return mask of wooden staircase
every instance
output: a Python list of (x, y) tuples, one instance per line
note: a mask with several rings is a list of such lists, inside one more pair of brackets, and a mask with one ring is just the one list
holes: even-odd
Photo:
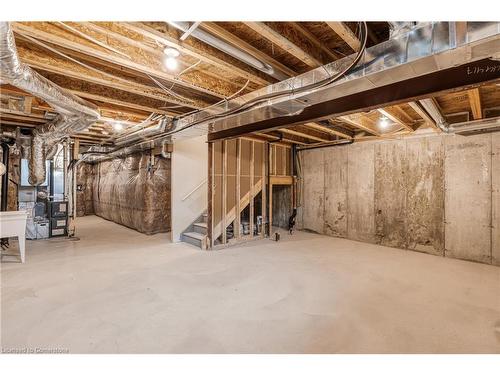
[[(214, 239), (217, 239), (228, 226), (235, 221), (237, 215), (241, 215), (241, 213), (250, 203), (251, 199), (256, 197), (262, 190), (263, 186), (263, 179), (261, 178), (253, 185), (251, 189), (242, 196), (238, 205), (231, 207), (225, 216), (224, 221), (220, 220), (218, 223), (214, 223), (213, 234)], [(186, 231), (182, 233), (181, 240), (184, 242), (191, 244), (204, 250), (208, 249), (208, 240), (207, 213), (205, 213), (195, 220)]]
[(207, 213), (205, 212), (193, 223), (191, 225), (186, 231), (182, 233), (181, 238), (182, 241), (193, 245), (202, 249), (206, 251), (208, 242), (207, 229)]

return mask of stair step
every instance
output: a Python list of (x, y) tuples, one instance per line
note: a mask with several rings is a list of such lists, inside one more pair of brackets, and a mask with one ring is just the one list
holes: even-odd
[(203, 222), (197, 222), (199, 223), (194, 223), (193, 228), (194, 226), (194, 231), (201, 234), (206, 235), (207, 233), (207, 223)]
[(205, 245), (206, 239), (206, 235), (200, 233), (194, 232), (186, 232), (182, 234), (182, 241), (185, 242), (189, 243), (195, 246), (200, 248), (205, 249), (206, 243)]

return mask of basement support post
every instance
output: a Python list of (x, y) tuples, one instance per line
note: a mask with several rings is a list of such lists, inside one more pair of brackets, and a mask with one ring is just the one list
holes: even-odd
[(266, 170), (267, 162), (267, 141), (262, 148), (262, 163), (261, 167), (262, 173), (261, 171), (262, 179), (262, 189), (261, 212), (262, 218), (261, 231), (261, 236), (263, 239), (266, 235), (267, 211), (267, 174)]
[(222, 214), (221, 225), (222, 243), (225, 244), (227, 243), (227, 222), (226, 224), (227, 209), (226, 205), (227, 201), (227, 140), (223, 140), (222, 147), (223, 162), (222, 169)]
[(240, 223), (241, 219), (240, 194), (241, 167), (241, 140), (239, 137), (236, 141), (236, 151), (237, 155), (236, 164), (236, 179), (235, 200), (236, 204), (235, 217), (233, 228), (233, 233), (235, 238), (239, 239), (241, 238)]
[(250, 199), (249, 203), (250, 213), (250, 236), (253, 237), (254, 235), (254, 187), (255, 183), (254, 178), (254, 166), (255, 146), (255, 142), (251, 140), (251, 144), (250, 167)]
[(209, 141), (208, 146), (208, 182), (207, 189), (208, 187), (207, 195), (208, 193), (207, 218), (207, 231), (208, 243), (207, 245), (208, 249), (212, 249), (214, 245), (213, 232), (213, 213), (214, 191), (213, 187), (214, 183), (214, 174), (213, 176), (214, 168), (213, 169), (214, 162), (214, 158), (213, 143)]

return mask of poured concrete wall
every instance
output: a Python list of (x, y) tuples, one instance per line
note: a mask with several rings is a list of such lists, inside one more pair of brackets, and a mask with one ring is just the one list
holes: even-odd
[(324, 190), (324, 230), (326, 234), (338, 237), (347, 237), (347, 148), (335, 147), (337, 148), (324, 148), (323, 150), (325, 163), (324, 168), (324, 182), (329, 188)]
[(406, 146), (404, 142), (387, 142), (374, 144), (375, 149), (374, 170), (374, 198), (375, 220), (375, 238), (377, 243), (387, 246), (400, 247), (404, 248), (406, 245), (406, 213), (405, 156)]
[(303, 169), (303, 195), (308, 202), (308, 204), (303, 206), (303, 228), (307, 230), (319, 233), (324, 233), (324, 154), (322, 149), (319, 149), (315, 152), (305, 152), (303, 156), (303, 165), (308, 167)]
[(440, 135), (389, 141), (356, 143), (349, 146), (301, 151), (303, 175), (303, 196), (300, 211), (299, 227), (324, 234), (439, 255), (500, 265), (500, 133), (466, 137), (457, 135)]
[(445, 142), (445, 184), (446, 188), (445, 199), (446, 218), (445, 225), (445, 255), (452, 257), (487, 263), (491, 263), (491, 134), (473, 137), (446, 137)]
[(406, 221), (406, 248), (437, 255), (444, 255), (444, 137), (427, 137), (418, 139), (406, 139), (406, 169), (405, 173), (406, 207), (405, 215)]
[(500, 133), (493, 133), (492, 138), (492, 197), (492, 263), (496, 265), (500, 265)]
[[(375, 241), (374, 178), (374, 143), (361, 143), (345, 147), (348, 154), (347, 199), (347, 238), (374, 243)], [(331, 185), (324, 188), (330, 189)], [(330, 163), (329, 159), (326, 163)], [(307, 195), (305, 200), (307, 202)]]

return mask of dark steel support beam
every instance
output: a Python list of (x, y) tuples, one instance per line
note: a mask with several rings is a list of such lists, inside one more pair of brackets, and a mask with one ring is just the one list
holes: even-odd
[(500, 61), (485, 59), (402, 81), (388, 85), (316, 104), (306, 108), (299, 114), (292, 116), (278, 117), (215, 132), (208, 134), (209, 141), (236, 137), (257, 131), (267, 131), (284, 127), (299, 125), (304, 123), (324, 120), (333, 117), (359, 112), (421, 99), (434, 95), (478, 86), (484, 83), (500, 79)]

